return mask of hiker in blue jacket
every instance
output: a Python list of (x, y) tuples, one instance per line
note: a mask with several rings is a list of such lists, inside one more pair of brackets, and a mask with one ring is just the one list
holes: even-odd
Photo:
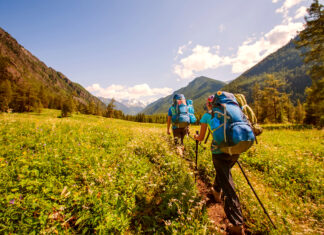
[[(222, 152), (215, 143), (214, 139), (211, 145), (212, 157), (213, 163), (216, 171), (216, 175), (215, 179), (214, 184), (211, 190), (216, 202), (220, 203), (222, 200), (222, 194), (225, 199), (224, 205), (224, 209), (227, 217), (231, 224), (227, 227), (229, 234), (244, 234), (243, 222), (243, 218), (240, 203), (238, 198), (235, 192), (235, 189), (231, 173), (231, 169), (239, 158), (239, 154), (234, 155), (230, 155)], [(201, 125), (200, 134), (198, 135), (194, 135), (194, 138), (199, 141), (203, 141), (208, 127), (210, 131), (212, 116), (212, 104), (214, 97), (213, 95), (208, 97), (206, 105), (208, 110), (203, 116), (200, 121)]]
[(170, 127), (172, 122), (172, 130), (174, 138), (175, 145), (179, 145), (179, 144), (183, 145), (183, 140), (184, 138), (189, 132), (190, 117), (188, 112), (187, 105), (185, 98), (183, 94), (175, 94), (173, 98), (173, 103), (169, 109), (168, 111), (167, 128), (167, 134), (170, 135)]

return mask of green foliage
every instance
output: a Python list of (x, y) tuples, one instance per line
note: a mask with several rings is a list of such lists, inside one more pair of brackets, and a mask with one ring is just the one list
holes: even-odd
[(312, 80), (312, 84), (310, 88), (307, 89), (307, 94), (306, 117), (305, 121), (308, 123), (315, 124), (320, 126), (324, 126), (324, 6), (320, 4), (318, 0), (314, 0), (308, 10), (308, 16), (305, 17), (306, 23), (306, 27), (300, 34), (299, 41), (297, 39), (298, 47), (306, 47), (309, 49), (304, 53), (305, 57), (305, 63), (310, 66), (309, 73)]
[(78, 234), (149, 233), (168, 234), (177, 233), (186, 234), (190, 233), (201, 234), (210, 226), (204, 206), (194, 186), (194, 180), (185, 161), (174, 154), (175, 151), (169, 148), (169, 139), (164, 134), (165, 125), (142, 124), (88, 115), (89, 116), (75, 114), (70, 119), (57, 119), (58, 111), (46, 110), (40, 114), (0, 114), (0, 233), (36, 234), (41, 233)]
[(299, 100), (297, 101), (297, 105), (293, 106), (292, 102), (290, 100), (289, 95), (281, 91), (285, 84), (285, 83), (277, 79), (272, 75), (269, 74), (264, 82), (265, 84), (263, 89), (260, 89), (260, 87), (256, 82), (252, 90), (252, 97), (254, 101), (252, 105), (254, 111), (257, 117), (259, 123), (265, 123), (301, 123), (304, 119), (304, 109)]

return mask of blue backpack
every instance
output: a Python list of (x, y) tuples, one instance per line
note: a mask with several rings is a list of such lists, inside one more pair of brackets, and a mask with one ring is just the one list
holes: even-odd
[(253, 132), (252, 128), (245, 115), (239, 105), (235, 97), (232, 93), (219, 91), (214, 95), (212, 114), (212, 118), (210, 128), (212, 132), (213, 136), (213, 142), (221, 152), (226, 153), (231, 155), (236, 154), (240, 154), (248, 150), (253, 144), (255, 140), (255, 136)]
[(190, 123), (190, 118), (187, 105), (186, 100), (183, 94), (175, 94), (173, 98), (173, 104), (171, 107), (172, 117), (172, 121), (173, 125), (179, 128), (187, 127)]
[(191, 124), (196, 123), (197, 120), (194, 114), (194, 112), (193, 101), (191, 100), (187, 100), (186, 102), (187, 104), (189, 116), (190, 118), (190, 122)]

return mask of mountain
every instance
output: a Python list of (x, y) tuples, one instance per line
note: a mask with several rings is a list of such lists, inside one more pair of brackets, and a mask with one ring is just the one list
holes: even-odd
[[(142, 111), (144, 107), (140, 104), (138, 102), (136, 103), (133, 102), (128, 100), (124, 100), (120, 102), (116, 101), (115, 102), (115, 109), (120, 110), (125, 114), (128, 115), (135, 115)], [(98, 97), (104, 104), (108, 105), (111, 101), (111, 99), (102, 97)]]
[(273, 74), (277, 79), (287, 82), (283, 90), (287, 93), (291, 93), (290, 97), (293, 103), (296, 103), (299, 98), (300, 102), (305, 100), (305, 88), (311, 85), (311, 80), (307, 73), (308, 67), (304, 64), (302, 54), (303, 48), (297, 50), (293, 39), (289, 43), (265, 58), (260, 62), (231, 82), (222, 89), (224, 90), (236, 93), (244, 93), (250, 103), (251, 102), (252, 88), (255, 83), (259, 83), (262, 89), (264, 81), (267, 77), (268, 74)]
[[(8, 83), (13, 94), (10, 103), (14, 110), (25, 105), (25, 103), (36, 102), (42, 103), (42, 106), (46, 108), (60, 108), (64, 101), (72, 98), (78, 109), (84, 109), (90, 104), (88, 103), (96, 104), (97, 109), (99, 108), (104, 109), (104, 105), (99, 99), (92, 95), (84, 88), (80, 85), (71, 81), (63, 74), (47, 66), (41, 61), (22, 46), (9, 34), (0, 27), (0, 84)], [(19, 105), (17, 101), (21, 102)]]
[(203, 106), (205, 103), (207, 96), (212, 94), (221, 89), (226, 83), (206, 77), (202, 76), (196, 78), (187, 85), (187, 86), (176, 91), (172, 94), (166, 97), (158, 99), (158, 100), (148, 105), (142, 112), (146, 114), (167, 113), (169, 108), (172, 103), (172, 101), (174, 94), (179, 93), (184, 94), (187, 99), (192, 99), (194, 104), (195, 112), (203, 112)]

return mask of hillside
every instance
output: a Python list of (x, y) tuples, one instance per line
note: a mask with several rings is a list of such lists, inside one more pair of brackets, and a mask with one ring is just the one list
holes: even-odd
[(289, 43), (272, 54), (267, 57), (224, 87), (223, 89), (231, 92), (240, 93), (244, 93), (247, 97), (250, 103), (251, 102), (252, 86), (257, 82), (262, 87), (264, 81), (267, 77), (267, 74), (273, 74), (277, 78), (281, 80), (286, 81), (286, 85), (284, 91), (291, 94), (291, 99), (295, 104), (298, 99), (302, 101), (306, 100), (304, 92), (306, 87), (311, 85), (311, 80), (306, 73), (307, 67), (304, 63), (301, 54), (303, 49), (296, 49), (293, 39)]
[[(115, 101), (115, 109), (120, 110), (125, 114), (128, 115), (135, 115), (143, 110), (143, 107), (137, 106), (130, 106), (126, 105), (121, 102)], [(102, 97), (98, 97), (104, 104), (108, 105), (111, 101), (111, 99)]]
[[(102, 108), (104, 108), (104, 104), (97, 98), (92, 95), (80, 85), (71, 81), (63, 74), (47, 66), (41, 61), (22, 46), (9, 34), (0, 27), (0, 83), (5, 82), (9, 83), (13, 92), (12, 102), (16, 102), (18, 98), (26, 96), (31, 99), (30, 97), (34, 97), (33, 102), (41, 102), (43, 107), (59, 108), (64, 100), (72, 97), (77, 107), (83, 106), (87, 107), (90, 102), (93, 102)], [(13, 106), (15, 110), (17, 106)]]
[(162, 113), (166, 113), (172, 103), (172, 99), (175, 93), (179, 93), (184, 94), (187, 99), (193, 99), (194, 105), (196, 112), (203, 112), (203, 105), (207, 96), (214, 93), (223, 87), (226, 83), (219, 81), (206, 77), (201, 76), (196, 78), (191, 82), (187, 86), (176, 91), (172, 94), (166, 97), (162, 98), (148, 105), (143, 111), (143, 113), (148, 114)]

